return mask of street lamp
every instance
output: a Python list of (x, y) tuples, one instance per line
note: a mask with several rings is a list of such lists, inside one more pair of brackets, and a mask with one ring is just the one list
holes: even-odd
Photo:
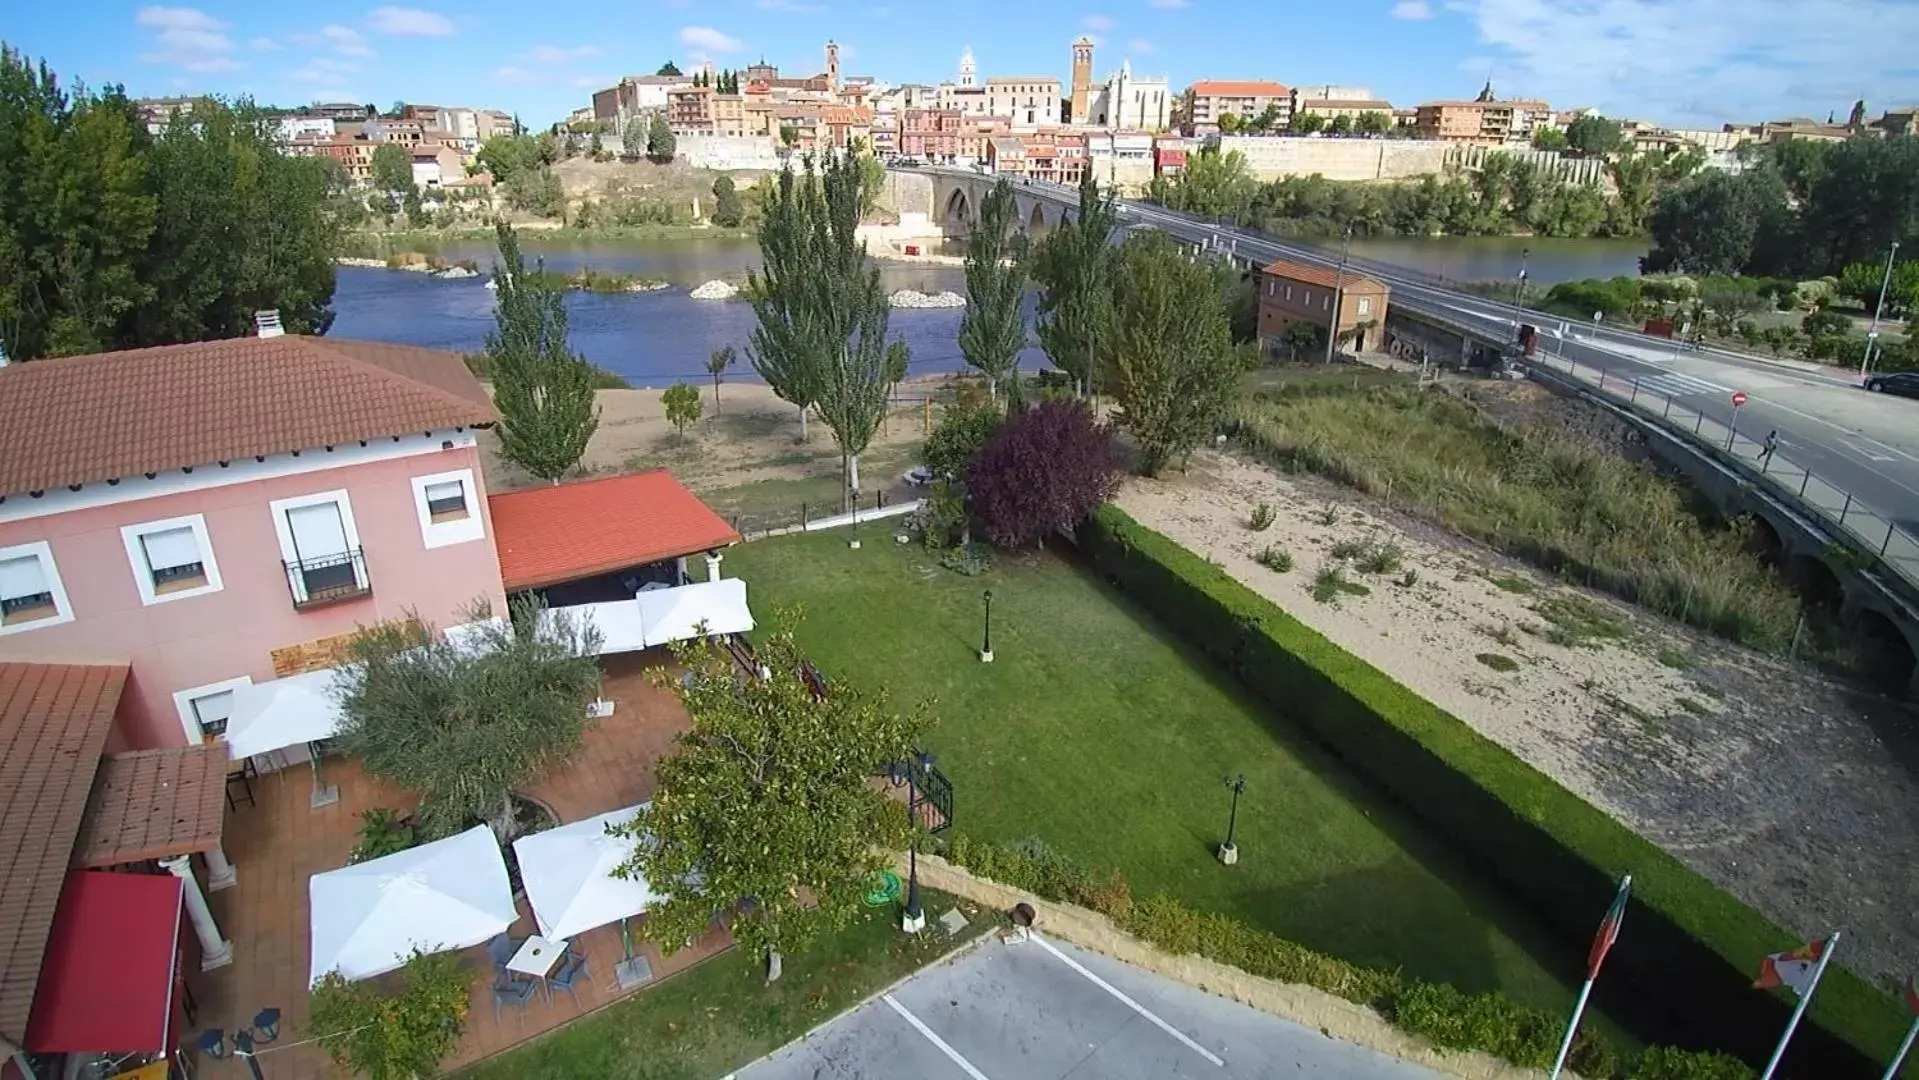
[(916, 752), (911, 762), (893, 762), (889, 767), (889, 773), (895, 785), (903, 781), (908, 785), (908, 806), (912, 835), (909, 851), (909, 880), (907, 901), (901, 924), (903, 932), (916, 934), (924, 928), (924, 918), (917, 875), (917, 849), (921, 823), (917, 793), (917, 776), (929, 773), (935, 760), (934, 755), (924, 750)]
[(1862, 357), (1860, 375), (1862, 380), (1867, 373), (1867, 369), (1878, 333), (1886, 296), (1897, 250), (1899, 243), (1895, 240), (1891, 244), (1871, 327), (1868, 337), (1865, 353)]
[(1224, 782), (1233, 792), (1227, 837), (1218, 850), (1218, 857), (1223, 864), (1229, 866), (1235, 865), (1238, 860), (1238, 851), (1235, 843), (1237, 807), (1246, 785), (1246, 778), (1244, 773), (1225, 777)]
[(1514, 307), (1515, 315), (1515, 326), (1519, 324), (1523, 317), (1523, 294), (1527, 276), (1527, 262), (1530, 253), (1529, 248), (1522, 248), (1520, 267), (1516, 281)]
[(256, 1045), (274, 1042), (279, 1034), (281, 1014), (279, 1009), (270, 1007), (261, 1010), (253, 1019), (252, 1026), (233, 1033), (229, 1052), (225, 1031), (217, 1028), (206, 1029), (200, 1034), (197, 1044), (199, 1050), (212, 1060), (223, 1060), (230, 1056), (241, 1058), (246, 1062), (253, 1080), (263, 1080), (255, 1049)]
[(995, 659), (990, 639), (992, 591), (988, 589), (983, 591), (984, 613), (983, 636), (982, 644), (979, 654), (981, 662), (990, 663)]

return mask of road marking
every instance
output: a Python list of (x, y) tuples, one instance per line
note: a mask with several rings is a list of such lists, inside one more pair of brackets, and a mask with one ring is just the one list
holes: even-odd
[(1849, 438), (1840, 440), (1869, 460), (1877, 462), (1886, 462), (1898, 460), (1893, 456), (1877, 453), (1859, 443), (1872, 441), (1863, 439), (1855, 441)]
[(929, 1027), (901, 1004), (889, 993), (880, 995), (885, 1002), (973, 1080), (988, 1080), (988, 1078)]
[(1158, 1027), (1216, 1066), (1223, 1067), (1224, 1061), (1201, 1045), (1148, 1010), (1123, 992), (1092, 972), (1036, 934), (1029, 938), (1058, 959)]
[(1858, 436), (1861, 442), (1868, 444), (1893, 456), (1889, 458), (1874, 460), (1888, 460), (1903, 459), (1909, 461), (1919, 461), (1913, 454), (1862, 434)]
[(1652, 390), (1672, 396), (1683, 396), (1695, 394), (1727, 395), (1731, 393), (1731, 388), (1679, 372), (1666, 372), (1661, 374), (1637, 380), (1642, 390)]

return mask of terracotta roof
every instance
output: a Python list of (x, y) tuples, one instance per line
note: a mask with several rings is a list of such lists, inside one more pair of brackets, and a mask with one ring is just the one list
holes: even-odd
[(485, 391), (455, 353), (407, 346), (287, 335), (273, 338), (251, 337), (27, 362), (0, 369), (0, 495), (87, 483), (233, 459), (419, 432), (493, 423), (498, 417)]
[(128, 674), (128, 667), (0, 663), (0, 819), (7, 824), (0, 832), (0, 1037), (16, 1045), (23, 1043), (50, 929), (103, 747)]
[(1257, 97), (1261, 96), (1280, 97), (1289, 95), (1289, 89), (1282, 84), (1271, 81), (1260, 81), (1204, 80), (1191, 84), (1190, 92), (1197, 96)]
[(504, 587), (509, 591), (537, 588), (733, 544), (741, 539), (736, 531), (664, 469), (491, 495), (489, 502)]
[(184, 748), (144, 750), (108, 756), (100, 765), (70, 866), (77, 869), (103, 868), (209, 850), (221, 843), (226, 778), (230, 762), (224, 743), (215, 740)]
[(1297, 282), (1329, 288), (1348, 287), (1363, 283), (1384, 289), (1384, 284), (1349, 268), (1341, 274), (1334, 269), (1281, 260), (1269, 264), (1262, 269), (1262, 273)]

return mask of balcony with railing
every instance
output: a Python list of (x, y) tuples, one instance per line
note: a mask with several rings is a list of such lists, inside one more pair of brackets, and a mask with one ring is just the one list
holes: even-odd
[(294, 608), (302, 611), (371, 595), (371, 583), (362, 549), (355, 547), (341, 553), (282, 563), (285, 569)]

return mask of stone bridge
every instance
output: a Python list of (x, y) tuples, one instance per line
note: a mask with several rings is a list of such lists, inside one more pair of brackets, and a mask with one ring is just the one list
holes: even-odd
[[(978, 208), (1000, 177), (963, 170), (923, 170), (915, 170), (932, 179), (932, 192), (929, 219), (942, 227), (948, 237), (960, 237), (969, 233), (978, 216)], [(1077, 209), (1077, 195), (1072, 190), (1040, 182), (1025, 183), (1013, 178), (1018, 227), (1035, 239), (1042, 237)]]

